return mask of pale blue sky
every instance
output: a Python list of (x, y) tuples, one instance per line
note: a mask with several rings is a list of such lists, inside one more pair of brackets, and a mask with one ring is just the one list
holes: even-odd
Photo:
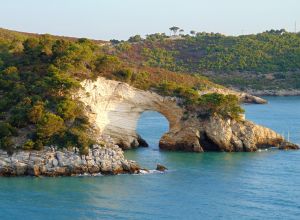
[(82, 37), (107, 40), (112, 39), (125, 39), (135, 34), (142, 34), (161, 32), (169, 33), (168, 28), (174, 25), (181, 27), (188, 32), (191, 30), (211, 32), (219, 32), (230, 35), (234, 35), (260, 32), (272, 28), (277, 29), (284, 28), (290, 31), (294, 31), (294, 22), (298, 20), (298, 29), (300, 29), (300, 0), (186, 0), (46, 0), (0, 0), (0, 27), (28, 32), (45, 33)]

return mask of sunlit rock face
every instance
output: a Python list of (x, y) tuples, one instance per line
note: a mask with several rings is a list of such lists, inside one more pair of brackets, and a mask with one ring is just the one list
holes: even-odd
[(87, 113), (91, 122), (101, 133), (109, 135), (115, 139), (116, 143), (124, 149), (131, 148), (146, 144), (136, 132), (137, 122), (142, 112), (149, 110), (156, 111), (164, 115), (168, 119), (170, 126), (170, 130), (175, 130), (180, 126), (180, 122), (183, 110), (176, 103), (176, 99), (169, 97), (163, 97), (153, 92), (140, 90), (129, 86), (128, 84), (103, 78), (99, 78), (95, 81), (84, 81), (82, 84), (83, 89), (79, 93), (78, 98), (87, 106)]
[(260, 148), (273, 147), (279, 147), (282, 149), (287, 149), (284, 138), (270, 129), (255, 124), (246, 120), (237, 121), (229, 119), (223, 119), (217, 116), (213, 116), (203, 119), (198, 118), (196, 114), (178, 105), (179, 100), (175, 98), (161, 96), (153, 92), (140, 90), (129, 86), (128, 84), (103, 78), (99, 78), (94, 81), (89, 80), (82, 83), (82, 88), (76, 96), (86, 105), (86, 111), (90, 121), (101, 134), (106, 134), (112, 137), (118, 145), (124, 149), (128, 149), (140, 146), (147, 146), (147, 144), (136, 132), (137, 123), (140, 116), (144, 111), (156, 111), (164, 115), (169, 120), (169, 131), (162, 136), (159, 144), (161, 149), (170, 150), (176, 150), (197, 152), (210, 151), (225, 151), (229, 152), (238, 151), (255, 151)]

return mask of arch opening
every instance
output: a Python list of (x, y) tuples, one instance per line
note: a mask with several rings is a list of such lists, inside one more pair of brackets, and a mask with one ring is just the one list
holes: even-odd
[(140, 116), (138, 120), (136, 132), (140, 135), (143, 140), (145, 140), (148, 145), (148, 147), (154, 149), (158, 149), (159, 147), (159, 141), (162, 136), (167, 132), (169, 131), (170, 127), (170, 123), (166, 117), (162, 114), (156, 111), (144, 111)]

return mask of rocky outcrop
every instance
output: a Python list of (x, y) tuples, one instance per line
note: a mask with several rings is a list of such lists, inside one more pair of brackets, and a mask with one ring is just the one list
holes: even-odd
[(181, 150), (200, 152), (207, 151), (243, 152), (252, 152), (262, 148), (277, 147), (280, 149), (300, 149), (297, 145), (286, 142), (283, 137), (272, 130), (268, 128), (254, 124), (254, 123), (246, 120), (238, 121), (229, 119), (225, 120), (217, 116), (213, 116), (205, 120), (200, 120), (193, 118), (186, 121), (182, 124), (182, 128), (175, 132), (170, 131), (162, 137), (159, 144), (161, 149), (174, 150), (182, 149)]
[(159, 164), (157, 164), (156, 170), (162, 172), (164, 172), (169, 169), (163, 165)]
[(79, 155), (77, 150), (56, 150), (52, 147), (48, 147), (44, 150), (40, 151), (19, 151), (12, 154), (14, 155), (9, 155), (0, 149), (0, 176), (22, 176), (26, 175), (35, 176), (67, 176), (85, 174), (112, 174), (135, 173), (139, 173), (141, 169), (137, 163), (133, 161), (127, 160), (124, 157), (122, 149), (115, 145), (107, 145), (103, 146), (95, 145), (90, 149), (88, 155)]
[[(217, 116), (213, 116), (205, 119), (201, 119), (193, 112), (180, 105), (180, 99), (169, 97), (163, 97), (153, 92), (140, 90), (132, 87), (125, 83), (104, 79), (106, 78), (99, 78), (94, 81), (87, 80), (82, 83), (82, 88), (77, 96), (85, 105), (90, 121), (100, 133), (112, 136), (117, 144), (124, 149), (134, 148), (140, 146), (147, 146), (147, 144), (136, 132), (137, 122), (141, 113), (148, 110), (160, 112), (169, 120), (169, 132), (163, 135), (159, 144), (161, 149), (170, 150), (176, 150), (197, 152), (210, 151), (255, 151), (260, 148), (273, 147), (287, 148), (284, 138), (270, 129), (255, 124), (246, 120), (237, 121), (228, 119), (224, 120)], [(224, 94), (233, 94), (238, 96), (243, 102), (260, 103), (265, 103), (265, 100), (244, 93), (240, 93), (224, 88), (215, 88), (200, 92), (202, 94), (216, 92)]]
[(169, 97), (163, 97), (153, 92), (140, 90), (132, 87), (125, 83), (106, 79), (101, 77), (94, 81), (89, 80), (82, 83), (82, 88), (76, 96), (80, 100), (86, 105), (86, 112), (90, 121), (101, 134), (107, 134), (113, 138), (114, 138), (115, 142), (124, 149), (134, 148), (140, 146), (147, 146), (146, 142), (136, 133), (136, 128), (139, 117), (145, 111), (157, 111), (164, 115), (169, 121), (170, 130), (176, 129), (176, 128), (180, 123), (183, 109), (177, 105), (176, 99)]

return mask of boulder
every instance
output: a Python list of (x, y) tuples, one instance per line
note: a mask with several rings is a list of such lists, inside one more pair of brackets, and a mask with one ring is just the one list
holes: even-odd
[(159, 171), (163, 172), (169, 169), (166, 168), (166, 167), (160, 164), (157, 164), (156, 170)]

